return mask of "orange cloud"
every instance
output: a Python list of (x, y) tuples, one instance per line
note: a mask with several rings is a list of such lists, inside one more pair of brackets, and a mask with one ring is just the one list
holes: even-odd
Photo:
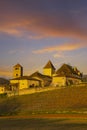
[(3, 77), (12, 77), (12, 72), (9, 72), (11, 71), (6, 69), (6, 68), (0, 68), (0, 76)]
[[(10, 35), (21, 36), (21, 37), (24, 36), (31, 39), (40, 39), (46, 37), (65, 37), (86, 38), (87, 36), (87, 15), (86, 8), (87, 7), (83, 8), (86, 4), (85, 5), (84, 1), (82, 5), (80, 0), (78, 1), (80, 2), (73, 1), (72, 4), (67, 0), (65, 1), (67, 2), (49, 0), (39, 1), (41, 0), (34, 1), (36, 0), (21, 0), (21, 2), (17, 0), (12, 0), (8, 1), (5, 0), (1, 1), (0, 2), (0, 32), (4, 32)], [(67, 5), (69, 6), (65, 6), (65, 2)], [(69, 8), (66, 7), (70, 6), (69, 7)], [(32, 34), (33, 32), (34, 34), (34, 35)], [(31, 35), (30, 33), (31, 31)]]
[(33, 51), (33, 53), (38, 54), (44, 53), (48, 53), (58, 51), (68, 51), (77, 50), (78, 49), (87, 47), (87, 44), (85, 43), (64, 43), (66, 44), (59, 45), (48, 47), (38, 50)]
[(13, 14), (8, 14), (8, 18), (6, 15), (2, 16), (2, 21), (0, 21), (0, 32), (4, 32), (10, 35), (21, 36), (22, 38), (22, 36), (26, 37), (30, 39), (40, 39), (46, 37), (69, 37), (82, 38), (86, 38), (87, 34), (87, 33), (86, 29), (84, 29), (71, 19), (67, 17), (62, 16), (62, 14), (56, 16), (55, 14), (55, 16), (48, 14), (50, 15), (46, 14), (33, 13), (31, 14), (29, 13), (28, 15), (26, 14), (22, 16), (21, 14), (14, 14), (14, 17)]

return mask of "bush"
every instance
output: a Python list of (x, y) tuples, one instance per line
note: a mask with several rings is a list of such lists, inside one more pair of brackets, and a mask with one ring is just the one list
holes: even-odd
[(4, 94), (0, 94), (0, 98), (5, 97), (7, 97), (7, 93), (2, 93)]

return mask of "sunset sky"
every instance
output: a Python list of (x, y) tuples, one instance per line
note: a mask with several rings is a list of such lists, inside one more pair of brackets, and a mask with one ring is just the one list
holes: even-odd
[(1, 0), (0, 3), (0, 77), (12, 77), (12, 68), (15, 64), (20, 63), (24, 68), (24, 75), (29, 75), (37, 70), (41, 72), (45, 64), (50, 60), (51, 60), (57, 70), (63, 63), (69, 64), (73, 66), (76, 66), (79, 70), (85, 74), (87, 74), (87, 0)]

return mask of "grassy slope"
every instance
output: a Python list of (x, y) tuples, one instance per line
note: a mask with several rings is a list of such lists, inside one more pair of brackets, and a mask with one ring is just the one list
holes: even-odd
[(12, 97), (4, 99), (0, 99), (0, 115), (17, 115), (15, 114), (22, 115), (27, 115), (31, 113), (57, 113), (61, 111), (61, 112), (68, 111), (86, 111), (87, 107), (87, 87), (79, 87), (75, 88), (75, 87), (73, 88), (66, 88), (58, 90), (54, 90), (46, 92), (37, 93), (29, 95), (25, 95), (16, 97)]
[(0, 119), (0, 126), (1, 130), (87, 130), (87, 120), (81, 120), (83, 121), (77, 120), (78, 121), (74, 120), (60, 119), (49, 119), (51, 120), (47, 119)]

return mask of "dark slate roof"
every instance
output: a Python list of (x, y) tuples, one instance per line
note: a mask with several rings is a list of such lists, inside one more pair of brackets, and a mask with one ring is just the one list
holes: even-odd
[(14, 66), (15, 67), (22, 67), (19, 63)]
[(57, 76), (61, 76), (74, 77), (78, 77), (76, 76), (80, 77), (82, 75), (78, 75), (78, 72), (81, 72), (76, 68), (75, 67), (75, 71), (73, 67), (67, 64), (63, 64), (56, 72)]
[(9, 80), (8, 80), (4, 78), (1, 78), (0, 76), (0, 85), (4, 85), (9, 84)]
[(72, 67), (70, 65), (64, 64), (56, 71), (56, 74), (72, 74), (73, 72)]
[(46, 79), (44, 78), (48, 79), (46, 78), (51, 79), (53, 79), (49, 76), (47, 76), (42, 74), (37, 71), (36, 72), (30, 75), (30, 77), (39, 77), (37, 78)]
[(51, 61), (49, 59), (48, 63), (44, 66), (44, 70), (46, 68), (50, 68), (55, 69), (55, 68)]

